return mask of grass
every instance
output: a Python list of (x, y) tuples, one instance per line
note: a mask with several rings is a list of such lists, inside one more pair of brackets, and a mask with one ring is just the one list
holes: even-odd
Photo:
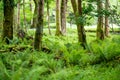
[[(120, 75), (120, 49), (119, 51), (120, 43), (120, 39), (119, 35), (113, 35), (112, 33), (111, 37), (107, 38), (103, 41), (97, 41), (95, 35), (95, 33), (91, 33), (87, 32), (87, 36), (88, 46), (91, 51), (92, 52), (88, 52), (88, 51), (83, 49), (77, 42), (77, 34), (76, 30), (74, 30), (68, 29), (68, 33), (66, 36), (62, 36), (58, 37), (53, 35), (56, 32), (53, 30), (51, 35), (48, 35), (47, 31), (45, 28), (43, 39), (43, 46), (48, 49), (50, 50), (50, 52), (42, 51), (40, 52), (34, 51), (32, 46), (33, 40), (28, 40), (24, 39), (24, 41), (20, 40), (16, 36), (9, 46), (1, 42), (0, 49), (0, 51), (4, 49), (5, 52), (0, 53), (0, 80), (119, 80), (120, 78), (119, 73)], [(28, 31), (29, 36), (34, 36), (34, 32)], [(12, 49), (10, 53), (10, 51), (11, 47)]]

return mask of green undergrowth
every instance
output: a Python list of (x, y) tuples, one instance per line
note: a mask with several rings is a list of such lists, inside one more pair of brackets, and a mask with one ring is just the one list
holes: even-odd
[[(87, 33), (87, 40), (89, 40), (87, 46), (89, 50), (84, 50), (77, 41), (77, 35), (73, 36), (73, 34), (69, 34), (66, 36), (61, 36), (59, 37), (51, 35), (52, 36), (44, 35), (43, 40), (43, 47), (50, 51), (49, 52), (44, 50), (40, 52), (33, 50), (33, 40), (29, 40), (25, 39), (23, 40), (15, 38), (12, 40), (10, 45), (7, 45), (1, 41), (0, 42), (1, 43), (0, 48), (0, 75), (0, 80), (119, 80), (120, 78), (119, 73), (120, 75), (120, 48), (119, 50), (120, 44), (120, 37), (117, 35), (107, 38), (103, 41), (97, 40), (95, 40), (95, 34), (91, 33)], [(70, 32), (73, 33), (73, 31)]]

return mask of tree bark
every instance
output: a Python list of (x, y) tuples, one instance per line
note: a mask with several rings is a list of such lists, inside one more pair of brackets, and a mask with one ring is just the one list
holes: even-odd
[(30, 11), (32, 11), (32, 0), (29, 0), (30, 4)]
[(77, 16), (77, 4), (76, 0), (71, 0), (72, 7), (75, 15), (76, 18)]
[(23, 11), (24, 21), (24, 25), (26, 28), (26, 18), (25, 7), (25, 0), (23, 0)]
[(37, 22), (38, 9), (38, 1), (37, 0), (33, 0), (35, 5), (34, 13), (33, 17), (33, 21), (31, 27), (32, 28), (36, 28)]
[(62, 35), (66, 35), (66, 12), (67, 4), (67, 0), (61, 0), (61, 31)]
[[(86, 40), (86, 36), (84, 27), (83, 23), (79, 23), (81, 24), (78, 24), (78, 29), (79, 41), (84, 48), (85, 49), (87, 44)], [(82, 17), (82, 0), (78, 0), (78, 13), (79, 17)]]
[[(108, 17), (109, 17), (107, 13), (105, 16), (105, 36), (108, 37), (109, 35), (109, 22)], [(106, 0), (105, 3), (105, 8), (107, 12), (109, 9), (109, 0)]]
[(49, 33), (51, 36), (50, 24), (50, 19), (49, 8), (50, 8), (49, 5), (49, 1), (47, 0), (47, 11), (48, 23), (48, 27)]
[(84, 47), (82, 48), (86, 49), (87, 42), (86, 41), (86, 36), (84, 27), (83, 23), (77, 23), (78, 21), (77, 22), (78, 18), (77, 20), (78, 17), (82, 17), (82, 0), (78, 0), (78, 6), (76, 0), (71, 0), (71, 2), (75, 16), (76, 20), (77, 27), (78, 37), (78, 42), (80, 42), (80, 44)]
[(60, 26), (61, 22), (60, 21), (60, 0), (56, 0), (56, 36), (60, 36), (61, 35)]
[(39, 7), (38, 12), (38, 21), (36, 29), (35, 36), (34, 48), (37, 50), (41, 50), (42, 48), (42, 43), (43, 29), (43, 19), (44, 15), (43, 17), (44, 13), (44, 0), (39, 0), (38, 3), (38, 9)]
[(97, 39), (104, 40), (104, 36), (103, 25), (103, 16), (102, 11), (103, 7), (102, 2), (101, 0), (97, 0), (97, 4), (98, 16), (97, 29)]
[(14, 9), (14, 0), (3, 0), (4, 8), (4, 14), (3, 27), (3, 41), (4, 39), (6, 43), (9, 44), (10, 42), (8, 41), (13, 39), (13, 23)]
[(17, 30), (21, 29), (20, 28), (20, 0), (18, 0), (17, 9)]
[[(30, 10), (32, 14), (33, 7), (32, 9), (32, 0), (29, 0), (30, 4), (29, 3), (30, 6)], [(31, 19), (31, 26), (32, 24), (33, 21), (32, 20), (34, 19)]]

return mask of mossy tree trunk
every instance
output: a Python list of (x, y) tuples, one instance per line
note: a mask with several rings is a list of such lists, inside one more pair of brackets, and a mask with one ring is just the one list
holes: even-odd
[(14, 0), (3, 0), (4, 8), (4, 15), (3, 28), (3, 40), (5, 40), (7, 44), (11, 43), (9, 41), (9, 39), (12, 40), (13, 38), (13, 23), (14, 9)]
[(97, 6), (98, 16), (97, 29), (97, 39), (104, 40), (104, 36), (103, 25), (103, 16), (102, 11), (103, 7), (102, 0), (97, 0)]
[(61, 0), (61, 31), (62, 35), (66, 35), (66, 12), (67, 4), (67, 0)]
[(60, 0), (56, 0), (56, 36), (60, 36), (61, 35), (61, 31), (60, 26), (61, 26), (60, 15)]
[[(108, 21), (109, 14), (106, 14), (105, 17), (105, 36), (108, 37), (109, 35), (109, 19)], [(108, 11), (109, 11), (109, 0), (105, 0), (105, 10)]]
[[(78, 35), (78, 42), (80, 42), (80, 44), (84, 47), (82, 48), (86, 49), (87, 42), (86, 41), (86, 36), (84, 27), (83, 23), (81, 23), (77, 21), (78, 19), (78, 17), (82, 17), (82, 0), (78, 0), (78, 2), (76, 2), (76, 0), (71, 0), (71, 2), (75, 16), (76, 20), (77, 27)], [(78, 3), (78, 6), (77, 4)], [(81, 22), (82, 22), (82, 21), (81, 20)]]
[(33, 21), (31, 27), (32, 28), (36, 28), (37, 22), (38, 9), (38, 1), (37, 0), (33, 0), (35, 5), (35, 7), (33, 17)]
[(36, 28), (35, 36), (34, 47), (36, 50), (41, 50), (42, 46), (42, 42), (43, 30), (43, 19), (44, 15), (43, 17), (44, 13), (44, 0), (39, 0), (38, 3), (38, 9), (39, 7), (38, 12), (38, 22)]

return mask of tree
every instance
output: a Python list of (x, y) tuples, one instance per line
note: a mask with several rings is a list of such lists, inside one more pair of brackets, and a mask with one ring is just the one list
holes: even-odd
[(18, 0), (17, 7), (17, 29), (21, 28), (20, 27), (20, 0)]
[(48, 22), (48, 26), (49, 34), (51, 34), (50, 25), (50, 15), (49, 12), (50, 14), (49, 10), (50, 6), (49, 8), (50, 0), (46, 0), (47, 6), (47, 12)]
[(103, 12), (102, 14), (103, 9), (102, 0), (97, 0), (97, 8), (98, 16), (97, 29), (97, 39), (103, 40), (104, 38), (103, 23)]
[[(32, 4), (32, 0), (29, 0), (30, 4), (29, 3), (31, 14), (33, 9)], [(31, 26), (32, 24), (32, 18), (31, 20)]]
[(61, 31), (62, 35), (65, 35), (66, 33), (66, 12), (67, 4), (67, 0), (61, 0)]
[(38, 0), (33, 0), (35, 5), (34, 13), (33, 17), (33, 21), (31, 27), (32, 28), (36, 28), (37, 22), (38, 9)]
[(57, 36), (61, 35), (60, 26), (61, 26), (60, 23), (60, 0), (56, 0), (56, 36)]
[(23, 0), (23, 10), (24, 22), (25, 28), (26, 26), (26, 18), (25, 7), (25, 0)]
[(105, 0), (105, 8), (106, 12), (105, 17), (105, 36), (108, 37), (109, 35), (109, 24), (108, 17), (109, 17), (107, 13), (109, 13), (106, 11), (109, 11), (109, 0)]
[[(78, 31), (78, 40), (81, 44), (83, 46), (84, 50), (86, 48), (87, 42), (86, 42), (86, 34), (85, 34), (84, 24), (83, 24), (83, 21), (80, 21), (80, 20), (82, 20), (82, 18), (83, 16), (82, 16), (82, 0), (78, 0), (78, 6), (76, 0), (71, 0), (71, 2), (76, 20), (76, 24), (77, 24), (77, 31)], [(79, 21), (78, 21), (79, 20)]]
[(30, 4), (29, 3), (30, 7), (30, 11), (32, 11), (32, 0), (29, 0)]
[(13, 39), (13, 22), (14, 8), (14, 0), (3, 0), (4, 8), (4, 14), (3, 27), (3, 40), (5, 40), (7, 44), (11, 43), (8, 41)]
[(38, 3), (38, 22), (36, 28), (35, 36), (34, 47), (36, 50), (41, 50), (42, 46), (42, 42), (43, 30), (43, 19), (44, 15), (43, 17), (44, 13), (44, 0), (39, 0)]

